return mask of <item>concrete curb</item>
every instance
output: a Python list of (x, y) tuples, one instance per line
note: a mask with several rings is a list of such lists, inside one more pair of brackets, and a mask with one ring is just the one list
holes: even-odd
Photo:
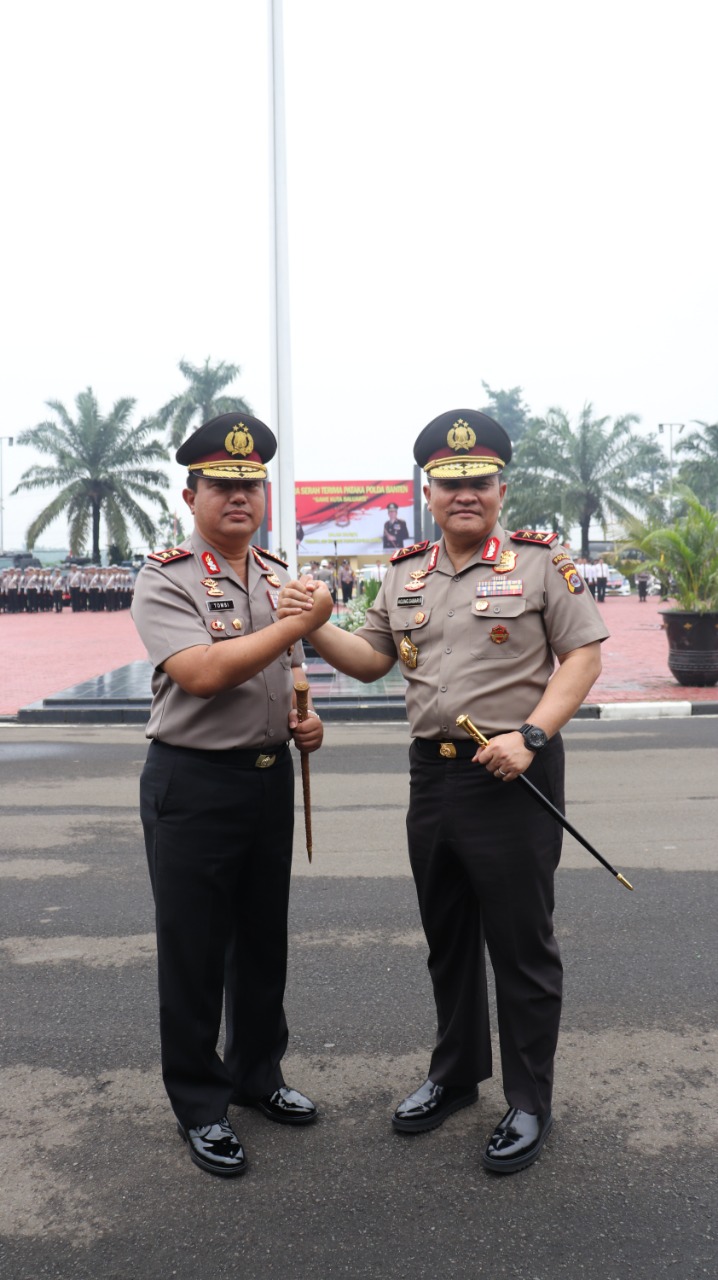
[[(16, 715), (0, 715), (0, 724), (35, 725), (42, 724), (75, 725), (146, 724), (149, 714), (149, 706), (112, 705), (44, 707), (42, 703), (35, 703), (20, 710)], [(702, 715), (718, 716), (718, 700), (707, 702), (690, 702), (685, 699), (667, 702), (620, 702), (582, 705), (572, 719), (577, 720), (586, 719), (620, 721), (638, 719), (683, 718)], [(406, 723), (404, 700), (354, 702), (346, 701), (337, 702), (315, 698), (315, 706), (324, 721), (330, 723), (363, 721)]]
[(649, 719), (666, 718), (680, 718), (696, 715), (718, 715), (718, 700), (711, 702), (692, 702), (681, 700), (660, 702), (649, 702), (643, 701), (594, 704), (584, 704), (573, 718), (578, 719), (592, 718), (606, 720)]

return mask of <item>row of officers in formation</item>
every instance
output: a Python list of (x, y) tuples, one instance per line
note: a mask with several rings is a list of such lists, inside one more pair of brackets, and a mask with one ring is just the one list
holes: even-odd
[(103, 567), (87, 566), (68, 569), (8, 568), (0, 572), (0, 611), (6, 613), (61, 612), (68, 602), (73, 612), (113, 612), (129, 608), (132, 602), (135, 576), (132, 570), (114, 566)]

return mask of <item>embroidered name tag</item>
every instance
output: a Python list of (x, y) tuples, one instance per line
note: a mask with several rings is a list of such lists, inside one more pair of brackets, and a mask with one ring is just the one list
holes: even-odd
[(495, 578), (488, 581), (477, 583), (476, 590), (477, 597), (482, 598), (504, 596), (521, 596), (523, 592), (523, 581), (519, 579)]
[(223, 600), (211, 600), (206, 602), (206, 607), (209, 612), (222, 611), (235, 608), (234, 603), (232, 600), (221, 599)]
[(413, 607), (417, 605), (423, 604), (423, 595), (417, 595), (415, 596), (399, 596), (396, 602), (398, 607)]

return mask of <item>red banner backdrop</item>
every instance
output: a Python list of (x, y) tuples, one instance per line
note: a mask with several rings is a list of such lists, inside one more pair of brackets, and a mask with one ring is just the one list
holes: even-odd
[(330, 555), (390, 555), (396, 548), (413, 543), (413, 480), (384, 480), (379, 481), (338, 481), (296, 482), (297, 553), (300, 560), (311, 560)]

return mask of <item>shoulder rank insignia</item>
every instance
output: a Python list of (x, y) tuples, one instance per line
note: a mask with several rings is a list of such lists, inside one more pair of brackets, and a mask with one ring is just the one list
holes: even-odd
[(288, 568), (288, 562), (276, 554), (264, 548), (252, 546), (253, 551), (279, 564), (284, 568)]
[(390, 563), (394, 563), (408, 557), (420, 554), (426, 551), (430, 544), (428, 540), (414, 544), (409, 547), (398, 549), (390, 558)]
[(526, 543), (531, 543), (550, 547), (558, 538), (558, 533), (550, 531), (540, 531), (522, 529), (510, 534), (511, 540)]
[(192, 552), (186, 549), (174, 547), (158, 552), (149, 553), (147, 559), (163, 564), (167, 564), (187, 557), (191, 556)]

